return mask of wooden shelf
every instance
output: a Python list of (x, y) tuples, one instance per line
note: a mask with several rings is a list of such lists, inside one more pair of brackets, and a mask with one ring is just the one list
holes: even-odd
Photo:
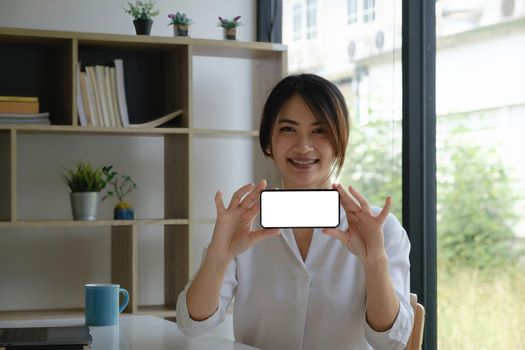
[(121, 128), (99, 127), (68, 126), (60, 125), (35, 125), (13, 124), (0, 124), (0, 130), (13, 130), (22, 133), (56, 134), (67, 134), (71, 133), (95, 135), (97, 134), (106, 135), (121, 135), (152, 136), (170, 134), (189, 134), (189, 128)]
[(24, 220), (8, 222), (0, 222), (0, 228), (4, 228), (31, 227), (35, 228), (46, 227), (91, 227), (106, 226), (110, 227), (117, 226), (148, 225), (188, 225), (189, 221), (188, 219), (147, 219), (125, 220), (112, 220), (108, 219), (108, 220), (83, 221), (67, 220)]
[(218, 40), (183, 37), (143, 36), (118, 34), (69, 32), (64, 31), (42, 30), (0, 27), (0, 37), (4, 36), (7, 39), (12, 37), (16, 41), (24, 40), (35, 41), (35, 37), (50, 42), (54, 42), (60, 39), (76, 39), (82, 44), (104, 45), (114, 47), (136, 48), (141, 50), (148, 49), (153, 50), (158, 49), (162, 49), (168, 46), (172, 47), (177, 45), (184, 46), (193, 46), (193, 55), (202, 56), (207, 56), (231, 58), (256, 58), (278, 56), (287, 50), (287, 46), (282, 44), (269, 43), (263, 42), (247, 42), (235, 40)]
[(216, 136), (238, 136), (257, 137), (259, 133), (258, 130), (238, 130), (216, 129), (196, 129), (196, 128), (192, 130), (193, 134), (197, 135)]
[[(60, 228), (109, 227), (111, 232), (111, 282), (118, 284), (129, 291), (129, 304), (125, 312), (153, 315), (174, 319), (177, 298), (190, 277), (190, 262), (193, 225), (215, 223), (207, 218), (212, 213), (198, 213), (204, 220), (193, 220), (194, 201), (202, 201), (191, 192), (202, 173), (192, 169), (202, 155), (198, 142), (206, 142), (205, 137), (222, 138), (228, 142), (237, 137), (254, 139), (258, 137), (258, 130), (213, 129), (208, 127), (209, 118), (231, 113), (231, 105), (240, 102), (235, 99), (208, 106), (213, 113), (195, 108), (196, 113), (209, 113), (207, 118), (194, 115), (194, 104), (211, 92), (194, 84), (194, 72), (201, 58), (239, 59), (247, 60), (252, 69), (243, 74), (251, 84), (250, 94), (245, 106), (252, 109), (239, 114), (239, 118), (250, 118), (248, 129), (255, 126), (266, 94), (286, 73), (287, 47), (281, 44), (175, 37), (146, 36), (25, 29), (0, 27), (0, 49), (2, 56), (0, 96), (35, 96), (39, 98), (40, 110), (49, 113), (52, 125), (0, 124), (0, 226), (2, 237), (13, 231), (24, 232), (40, 228)], [(104, 219), (93, 221), (53, 220), (19, 220), (20, 212), (28, 212), (26, 199), (18, 196), (37, 195), (42, 184), (22, 180), (28, 159), (33, 153), (30, 148), (35, 135), (46, 135), (45, 140), (60, 141), (59, 135), (72, 135), (71, 147), (66, 149), (75, 158), (83, 156), (84, 148), (93, 146), (89, 153), (101, 158), (105, 157), (101, 136), (115, 136), (131, 138), (140, 136), (163, 137), (162, 154), (157, 155), (163, 164), (163, 183), (153, 184), (163, 190), (163, 218), (151, 218), (132, 220), (118, 220)], [(154, 128), (80, 127), (77, 115), (77, 84), (79, 80), (78, 66), (108, 65), (120, 58), (124, 63), (126, 99), (130, 124), (146, 123), (173, 111), (182, 110), (182, 114), (162, 127)], [(138, 306), (139, 294), (139, 235), (144, 225), (163, 225), (163, 252), (164, 264), (164, 300), (158, 302), (164, 305)], [(83, 309), (25, 310), (0, 312), (0, 319), (68, 318), (84, 316)], [(137, 152), (138, 156), (133, 158), (133, 167), (141, 167), (148, 157)], [(263, 171), (260, 166), (253, 164), (253, 172)], [(5, 267), (16, 271), (16, 262)], [(26, 186), (34, 186), (35, 191), (28, 192)], [(198, 120), (203, 128), (193, 127)], [(48, 151), (43, 157), (55, 155)], [(46, 166), (46, 159), (42, 159), (42, 166)], [(214, 79), (206, 75), (201, 79)], [(229, 127), (241, 124), (233, 123)]]

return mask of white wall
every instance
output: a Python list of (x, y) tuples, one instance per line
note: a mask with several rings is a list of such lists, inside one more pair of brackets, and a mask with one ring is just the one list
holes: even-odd
[[(101, 136), (37, 135), (29, 134), (19, 137), (18, 184), (17, 188), (19, 219), (71, 219), (68, 192), (60, 177), (62, 168), (72, 166), (82, 159), (97, 164), (112, 164), (135, 179), (141, 189), (130, 196), (130, 201), (134, 204), (137, 217), (163, 217), (163, 167), (163, 138), (142, 138)], [(110, 237), (108, 228), (81, 229), (77, 228), (0, 230), (0, 310), (83, 307), (83, 284), (90, 282), (110, 282)], [(252, 115), (251, 94), (252, 63), (246, 60), (228, 61), (198, 57), (193, 66), (195, 127), (254, 129), (257, 117)], [(57, 30), (127, 34), (134, 34), (132, 18), (123, 11), (126, 1), (81, 0), (0, 0), (0, 26)], [(195, 139), (194, 148), (195, 160), (193, 164), (195, 176), (191, 190), (195, 217), (201, 219), (214, 219), (213, 194), (220, 188), (228, 197), (241, 184), (255, 180), (250, 165), (258, 148), (254, 138), (235, 138), (224, 140), (203, 137)], [(162, 14), (155, 18), (151, 35), (172, 36), (172, 28), (167, 26), (169, 12), (184, 11), (194, 20), (189, 35), (198, 38), (222, 39), (222, 30), (216, 26), (217, 16), (230, 17), (241, 15), (245, 25), (238, 30), (238, 39), (242, 41), (256, 40), (256, 1), (236, 0), (223, 1), (189, 0), (178, 1), (156, 0)], [(142, 228), (139, 237), (139, 305), (163, 304), (163, 256), (163, 231), (161, 225)], [(198, 267), (203, 245), (207, 243), (211, 234), (212, 225), (195, 225), (192, 239), (191, 264), (192, 272)], [(103, 202), (99, 209), (99, 218), (111, 218), (114, 202)], [(217, 333), (231, 337), (231, 317)], [(233, 106), (230, 113), (217, 114), (215, 110), (227, 111), (227, 106)], [(224, 77), (236, 82), (224, 87)]]

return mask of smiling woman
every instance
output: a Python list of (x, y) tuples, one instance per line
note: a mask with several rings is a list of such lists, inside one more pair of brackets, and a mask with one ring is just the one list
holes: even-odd
[(177, 322), (181, 331), (191, 337), (209, 332), (224, 320), (226, 310), (235, 296), (233, 319), (236, 341), (264, 349), (400, 349), (405, 347), (411, 330), (413, 311), (409, 301), (409, 259), (410, 245), (406, 233), (396, 218), (389, 213), (391, 198), (387, 197), (383, 208), (373, 207), (352, 185), (348, 189), (331, 181), (331, 175), (342, 167), (348, 140), (348, 114), (345, 101), (338, 88), (326, 79), (310, 74), (288, 76), (274, 87), (266, 102), (259, 131), (261, 150), (273, 160), (280, 172), (284, 189), (335, 189), (341, 198), (339, 210), (340, 225), (336, 228), (261, 228), (256, 219), (260, 212), (260, 194), (266, 187), (266, 180), (241, 186), (226, 206), (219, 190), (215, 197), (217, 216), (214, 231), (199, 270), (190, 280), (177, 300)]
[[(311, 159), (300, 155), (307, 153), (310, 140), (324, 148), (328, 147), (333, 154), (329, 154), (330, 162), (324, 159), (320, 166), (331, 170), (325, 174), (324, 181), (329, 181), (329, 177), (335, 170), (337, 174), (341, 171), (344, 162), (349, 132), (349, 120), (348, 111), (345, 100), (338, 88), (327, 80), (312, 74), (302, 74), (282, 80), (274, 89), (268, 98), (264, 108), (260, 127), (259, 142), (265, 155), (273, 158), (275, 162), (289, 162), (291, 166), (299, 170), (313, 161), (318, 162), (322, 159)], [(299, 148), (289, 151), (284, 160), (276, 159), (273, 153), (275, 148), (274, 142), (285, 142), (282, 148), (295, 142)], [(307, 138), (304, 135), (316, 135)], [(316, 188), (327, 188), (325, 185)], [(304, 138), (297, 141), (297, 137)]]

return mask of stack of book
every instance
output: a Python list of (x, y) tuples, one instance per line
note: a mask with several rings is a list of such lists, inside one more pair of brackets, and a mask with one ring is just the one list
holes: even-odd
[(170, 121), (176, 117), (182, 114), (182, 110), (177, 110), (157, 118), (145, 123), (137, 124), (130, 124), (127, 107), (124, 74), (124, 65), (122, 59), (115, 59), (111, 66), (104, 66), (100, 65), (90, 66), (86, 66), (84, 71), (81, 71), (81, 63), (78, 64), (77, 95), (77, 107), (80, 126), (105, 127), (125, 127), (152, 128), (160, 126)]
[(0, 96), (0, 124), (50, 124), (49, 113), (39, 113), (39, 102), (37, 97)]
[(115, 58), (113, 66), (106, 66), (98, 65), (85, 67), (85, 71), (80, 71), (80, 64), (79, 62), (77, 86), (77, 103), (80, 126), (109, 127), (128, 127), (129, 123), (124, 82), (123, 61)]

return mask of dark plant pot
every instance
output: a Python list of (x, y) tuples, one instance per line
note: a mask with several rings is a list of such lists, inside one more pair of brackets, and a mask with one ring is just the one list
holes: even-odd
[(174, 28), (174, 35), (177, 36), (182, 36), (187, 37), (188, 35), (188, 25), (175, 25)]
[(134, 210), (131, 208), (114, 208), (114, 219), (117, 220), (133, 220), (134, 218)]
[(236, 40), (236, 34), (237, 28), (232, 28), (228, 29), (224, 29), (224, 35), (225, 39), (230, 40)]
[(133, 23), (135, 27), (136, 33), (138, 35), (150, 35), (151, 29), (153, 22), (153, 20), (144, 20), (138, 19), (140, 20), (134, 20)]

